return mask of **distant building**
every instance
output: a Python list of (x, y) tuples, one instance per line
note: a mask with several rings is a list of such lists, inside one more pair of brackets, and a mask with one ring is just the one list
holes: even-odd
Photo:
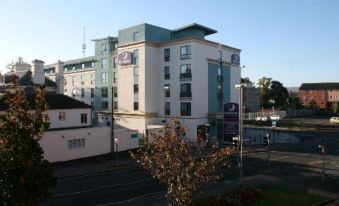
[(308, 107), (312, 106), (312, 104), (314, 104), (319, 108), (327, 111), (330, 107), (331, 108), (332, 104), (337, 103), (339, 102), (339, 83), (304, 83), (300, 86), (299, 91), (299, 97), (305, 106)]
[(259, 88), (251, 87), (244, 87), (243, 94), (243, 99), (246, 113), (247, 112), (251, 112), (249, 113), (255, 112), (259, 112), (260, 110), (260, 90)]

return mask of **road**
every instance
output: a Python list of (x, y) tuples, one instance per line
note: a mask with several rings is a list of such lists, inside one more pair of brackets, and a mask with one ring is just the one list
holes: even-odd
[[(140, 204), (139, 199), (147, 197), (151, 199), (155, 197), (163, 196), (165, 189), (158, 181), (152, 179), (149, 173), (137, 167), (132, 167), (126, 169), (116, 170), (109, 172), (100, 172), (87, 175), (59, 179), (52, 198), (42, 204), (43, 206), (52, 205), (62, 205), (93, 206), (116, 205), (134, 205)], [(274, 146), (270, 154), (270, 172), (274, 173), (283, 177), (289, 177), (286, 182), (291, 181), (295, 184), (299, 182), (302, 184), (314, 184), (314, 180), (318, 181), (321, 175), (322, 163), (322, 156), (317, 144), (309, 143), (303, 143), (305, 144), (296, 146), (285, 144)], [(244, 175), (248, 176), (262, 173), (267, 170), (267, 154), (266, 149), (262, 148), (253, 152), (245, 153), (244, 158)], [(328, 144), (326, 150), (325, 161), (326, 175), (334, 180), (339, 182), (339, 145), (332, 144)], [(225, 171), (224, 178), (231, 181), (236, 179), (239, 172), (238, 168), (236, 167), (237, 157), (232, 160), (234, 167)], [(310, 180), (308, 177), (314, 177)]]

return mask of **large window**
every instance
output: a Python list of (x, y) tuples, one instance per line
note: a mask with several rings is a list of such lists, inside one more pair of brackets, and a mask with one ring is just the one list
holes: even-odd
[(114, 101), (113, 103), (113, 107), (115, 110), (118, 109), (118, 102)]
[(101, 104), (102, 108), (103, 109), (107, 109), (108, 107), (108, 102), (106, 101), (102, 101), (102, 106)]
[(76, 83), (76, 77), (74, 75), (72, 78), (72, 85), (74, 86)]
[(113, 95), (115, 99), (116, 97), (117, 99), (118, 95), (117, 87), (113, 87)]
[(166, 62), (170, 61), (170, 49), (168, 48), (167, 47), (164, 51), (164, 61)]
[(165, 102), (165, 115), (170, 115), (170, 102)]
[(181, 46), (180, 49), (180, 59), (182, 60), (186, 59), (190, 59), (191, 57), (191, 46), (189, 45), (185, 46)]
[(170, 67), (169, 66), (165, 66), (164, 69), (164, 79), (166, 80), (170, 79)]
[(116, 57), (113, 57), (113, 68), (116, 68), (117, 64), (116, 66)]
[(181, 84), (180, 97), (192, 97), (191, 88), (191, 84), (189, 83), (183, 83), (185, 84)]
[(67, 120), (66, 119), (66, 113), (64, 112), (59, 112), (58, 118), (60, 122), (61, 121)]
[(164, 87), (165, 97), (170, 97), (170, 84), (165, 84)]
[(134, 102), (134, 111), (135, 111), (139, 110), (139, 102)]
[(81, 98), (84, 98), (85, 96), (85, 89), (83, 88), (81, 88)]
[(81, 123), (87, 123), (87, 113), (81, 113)]
[(91, 84), (92, 86), (95, 82), (95, 74), (91, 74)]
[(191, 116), (191, 102), (181, 102), (181, 116)]
[(133, 90), (134, 94), (139, 93), (139, 85), (138, 84), (134, 84), (134, 89)]
[(118, 82), (117, 76), (117, 72), (113, 72), (113, 82), (116, 83)]
[(191, 69), (191, 65), (189, 64), (184, 64), (180, 66), (180, 80), (185, 79), (190, 79), (192, 78)]
[(139, 32), (134, 32), (133, 35), (133, 41), (139, 41), (140, 40), (140, 36)]
[(81, 85), (83, 85), (85, 83), (83, 75), (81, 75), (80, 78)]
[(133, 51), (133, 64), (136, 66), (138, 66), (139, 54), (139, 50), (137, 49)]
[(102, 97), (104, 98), (108, 97), (108, 88), (106, 87), (102, 87), (101, 90)]
[(108, 73), (106, 72), (102, 72), (101, 75), (101, 82), (103, 83), (107, 83), (108, 81)]
[(69, 150), (73, 149), (84, 148), (85, 146), (85, 139), (83, 138), (79, 139), (76, 139), (68, 140), (68, 148)]
[(94, 88), (91, 88), (91, 98), (94, 98)]
[(107, 53), (107, 44), (102, 44), (101, 47), (101, 53), (102, 55), (106, 55)]
[(103, 69), (107, 69), (107, 59), (106, 58), (102, 58), (101, 61), (101, 68)]

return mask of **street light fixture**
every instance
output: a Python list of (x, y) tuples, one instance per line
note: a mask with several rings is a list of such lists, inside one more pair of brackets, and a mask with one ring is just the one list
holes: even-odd
[(165, 85), (164, 88), (165, 93), (164, 98), (164, 118), (165, 118), (163, 122), (164, 123), (166, 124), (167, 123), (166, 116), (166, 104), (167, 92), (169, 88), (169, 86)]

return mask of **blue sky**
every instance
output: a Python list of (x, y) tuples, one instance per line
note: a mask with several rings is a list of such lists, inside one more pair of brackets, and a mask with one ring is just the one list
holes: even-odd
[(96, 0), (0, 0), (0, 69), (3, 74), (5, 65), (21, 56), (28, 62), (36, 58), (41, 59), (47, 63), (81, 57), (82, 31), (85, 24), (87, 29), (87, 55), (93, 55), (93, 44), (90, 39), (117, 35), (118, 29), (124, 28), (145, 22), (166, 28), (173, 29), (195, 22), (217, 30), (217, 34), (209, 35), (207, 39), (242, 49), (241, 60), (246, 67), (243, 72), (243, 76), (248, 76), (253, 82), (263, 76), (271, 77), (281, 82), (286, 86), (299, 86), (303, 82), (318, 82), (339, 81), (339, 0), (210, 0), (194, 0), (190, 1), (178, 0), (124, 0), (120, 1)]

